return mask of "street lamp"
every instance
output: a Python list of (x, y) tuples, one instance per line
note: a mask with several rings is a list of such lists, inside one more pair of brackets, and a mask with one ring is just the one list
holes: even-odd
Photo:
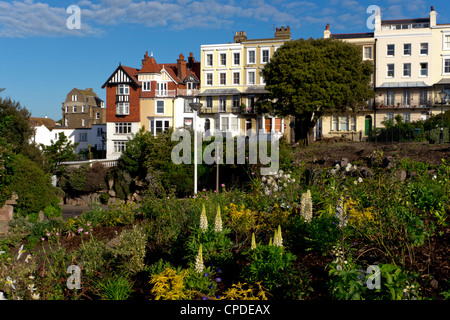
[(197, 156), (197, 116), (202, 106), (202, 103), (198, 102), (193, 102), (189, 104), (189, 105), (194, 112), (194, 163), (194, 193), (196, 196), (197, 192), (197, 161), (198, 163)]
[(440, 142), (442, 145), (443, 141), (443, 108), (444, 100), (447, 95), (447, 94), (443, 89), (440, 93), (439, 91), (439, 95), (441, 99), (441, 119), (440, 136)]

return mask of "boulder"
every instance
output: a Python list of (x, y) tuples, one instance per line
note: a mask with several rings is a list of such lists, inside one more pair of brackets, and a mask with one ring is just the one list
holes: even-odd
[(382, 165), (385, 169), (389, 170), (393, 168), (394, 166), (394, 164), (392, 156), (386, 156), (388, 157), (384, 157), (382, 161)]
[(402, 182), (404, 182), (406, 180), (407, 176), (407, 172), (404, 170), (401, 170), (397, 171), (396, 175), (398, 179)]

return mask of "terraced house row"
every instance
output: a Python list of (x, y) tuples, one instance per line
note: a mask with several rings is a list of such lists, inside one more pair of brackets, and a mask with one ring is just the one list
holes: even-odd
[[(194, 114), (189, 105), (195, 100), (202, 103), (197, 126), (199, 131), (217, 130), (230, 133), (234, 136), (251, 134), (252, 130), (266, 133), (273, 132), (291, 139), (290, 119), (284, 119), (268, 114), (256, 114), (255, 103), (262, 94), (267, 93), (261, 71), (276, 51), (287, 41), (292, 41), (290, 27), (276, 28), (274, 37), (262, 39), (249, 39), (244, 31), (236, 32), (232, 43), (202, 45), (200, 61), (196, 61), (191, 52), (186, 61), (182, 53), (175, 63), (158, 63), (152, 55), (145, 54), (140, 68), (119, 65), (103, 85), (106, 90), (106, 104), (107, 158), (118, 158), (126, 146), (128, 139), (142, 127), (155, 135), (170, 128), (193, 127)], [(375, 31), (366, 33), (333, 34), (327, 24), (323, 37), (348, 41), (361, 47), (363, 60), (371, 60), (376, 68), (371, 81), (377, 96), (355, 113), (327, 115), (318, 120), (315, 130), (315, 137), (343, 136), (355, 140), (364, 140), (373, 128), (382, 126), (382, 120), (392, 119), (400, 113), (405, 121), (425, 120), (432, 114), (440, 112), (442, 107), (438, 92), (444, 91), (448, 93), (444, 101), (444, 109), (450, 109), (450, 24), (437, 24), (437, 11), (432, 6), (428, 17), (415, 19), (393, 20), (383, 20), (379, 13), (375, 19)]]

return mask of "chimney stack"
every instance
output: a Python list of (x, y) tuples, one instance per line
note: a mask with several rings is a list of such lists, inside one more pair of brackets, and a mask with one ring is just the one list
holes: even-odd
[(289, 26), (285, 27), (283, 26), (279, 28), (276, 28), (275, 34), (275, 38), (280, 39), (291, 39), (291, 35), (290, 28)]
[(327, 24), (324, 31), (324, 37), (325, 39), (330, 38), (331, 34), (330, 30), (329, 29), (329, 24)]
[(434, 6), (431, 6), (430, 19), (430, 28), (433, 27), (435, 27), (437, 24), (437, 12), (435, 10)]
[(235, 32), (234, 41), (234, 43), (241, 43), (242, 41), (246, 41), (247, 39), (246, 32), (244, 31), (237, 31), (239, 32)]
[(142, 66), (144, 66), (144, 65), (147, 61), (149, 59), (148, 52), (147, 50), (145, 56), (144, 54), (144, 59), (142, 59)]
[(179, 58), (177, 61), (177, 75), (181, 81), (182, 80), (183, 80), (186, 75), (186, 62), (184, 59), (184, 57), (182, 53), (181, 55), (180, 53)]

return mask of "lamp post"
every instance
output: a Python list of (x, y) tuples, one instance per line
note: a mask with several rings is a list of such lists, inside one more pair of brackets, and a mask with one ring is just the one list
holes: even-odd
[(443, 89), (440, 93), (439, 91), (439, 95), (441, 99), (441, 118), (440, 135), (440, 142), (442, 145), (443, 141), (443, 108), (444, 100), (447, 94)]
[(190, 103), (189, 105), (194, 112), (194, 124), (193, 122), (194, 132), (194, 193), (196, 196), (197, 192), (197, 161), (198, 163), (197, 156), (197, 116), (202, 106), (202, 103), (193, 101), (195, 102)]

